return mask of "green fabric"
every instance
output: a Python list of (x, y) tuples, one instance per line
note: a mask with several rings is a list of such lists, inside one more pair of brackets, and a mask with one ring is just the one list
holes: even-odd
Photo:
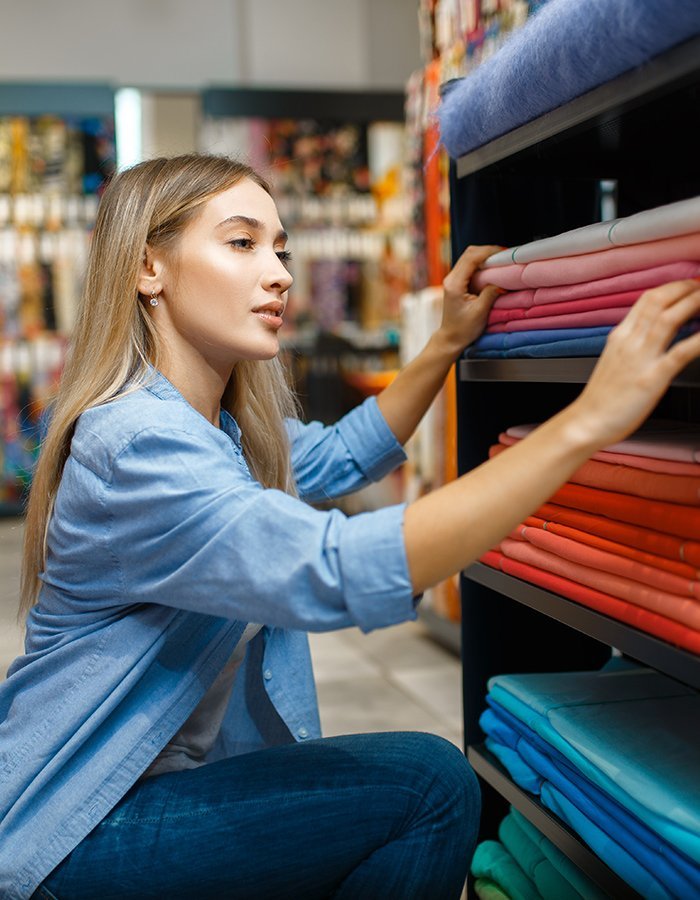
[(474, 887), (476, 895), (482, 900), (512, 900), (502, 889), (499, 885), (492, 881), (484, 878), (480, 878), (475, 881)]
[(510, 814), (523, 832), (529, 836), (531, 840), (537, 844), (545, 857), (579, 895), (587, 900), (606, 900), (606, 896), (585, 874), (581, 869), (577, 866), (518, 811), (512, 808)]
[(502, 821), (499, 827), (499, 837), (504, 846), (533, 883), (544, 900), (582, 900), (581, 895), (546, 858), (539, 845), (521, 826), (511, 812)]
[(501, 843), (488, 839), (477, 846), (472, 862), (472, 874), (478, 879), (485, 878), (497, 884), (513, 900), (542, 900), (534, 885), (511, 855)]

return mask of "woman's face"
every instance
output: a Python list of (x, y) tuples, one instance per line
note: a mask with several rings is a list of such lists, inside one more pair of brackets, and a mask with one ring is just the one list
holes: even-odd
[(289, 255), (285, 249), (287, 236), (281, 225), (274, 202), (268, 193), (253, 181), (245, 179), (207, 201), (196, 218), (187, 226), (180, 238), (174, 267), (164, 264), (160, 302), (154, 313), (156, 324), (165, 335), (170, 351), (193, 349), (215, 369), (230, 367), (240, 360), (270, 359), (279, 352), (278, 334), (292, 279), (286, 265)]

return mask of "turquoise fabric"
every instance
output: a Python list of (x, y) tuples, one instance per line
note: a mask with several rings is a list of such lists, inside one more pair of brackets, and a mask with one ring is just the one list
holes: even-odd
[(499, 885), (494, 882), (484, 878), (480, 878), (475, 881), (474, 887), (476, 895), (482, 900), (512, 900), (502, 889)]
[(546, 858), (539, 847), (521, 827), (511, 813), (502, 820), (498, 830), (499, 837), (504, 846), (534, 884), (538, 892), (544, 900), (582, 900), (581, 896), (551, 864)]
[(502, 844), (496, 841), (487, 840), (477, 846), (472, 861), (471, 872), (477, 878), (485, 878), (497, 884), (514, 900), (542, 900), (534, 885)]

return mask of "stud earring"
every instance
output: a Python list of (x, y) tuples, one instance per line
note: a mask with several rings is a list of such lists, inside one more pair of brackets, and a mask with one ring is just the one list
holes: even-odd
[(149, 302), (152, 307), (155, 307), (159, 305), (158, 297), (157, 292), (153, 291), (150, 298)]

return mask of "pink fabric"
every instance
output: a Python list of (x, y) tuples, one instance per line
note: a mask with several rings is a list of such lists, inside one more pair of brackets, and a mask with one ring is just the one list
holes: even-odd
[(685, 579), (671, 573), (610, 552), (605, 551), (536, 527), (521, 525), (512, 533), (511, 538), (526, 541), (541, 549), (573, 562), (629, 579), (659, 590), (684, 597), (700, 598), (700, 581)]
[(686, 235), (609, 249), (583, 255), (533, 262), (526, 265), (512, 265), (492, 268), (478, 271), (472, 281), (473, 288), (480, 290), (490, 283), (506, 289), (515, 290), (575, 284), (619, 275), (682, 260), (700, 262), (700, 232)]
[(611, 309), (632, 306), (641, 294), (640, 290), (556, 303), (536, 305), (528, 308), (492, 309), (487, 320), (489, 325), (516, 320), (573, 314), (595, 310)]
[[(700, 463), (700, 426), (693, 423), (685, 423), (669, 420), (649, 420), (636, 432), (626, 439), (603, 448), (609, 452), (618, 452), (638, 456), (646, 456), (674, 461)], [(507, 431), (508, 435), (518, 438), (524, 437), (538, 426), (529, 424), (511, 427)]]
[[(629, 454), (604, 451), (594, 453), (591, 459), (616, 465), (622, 465), (647, 471), (681, 476), (700, 477), (700, 464), (676, 461), (643, 456), (636, 456)], [(516, 443), (521, 439), (510, 436), (506, 431), (499, 435), (499, 442), (508, 447)]]
[(700, 276), (700, 263), (689, 261), (682, 261), (637, 271), (625, 272), (616, 276), (576, 284), (511, 291), (497, 298), (492, 308), (497, 309), (526, 308), (533, 306), (570, 301), (632, 291), (641, 291), (673, 281)]
[(529, 543), (506, 538), (500, 545), (500, 551), (509, 557), (595, 589), (602, 592), (634, 604), (681, 623), (695, 630), (700, 630), (700, 602), (664, 592), (629, 579), (572, 562), (540, 549)]
[(561, 315), (522, 319), (495, 324), (487, 328), (486, 333), (492, 334), (525, 331), (592, 327), (619, 324), (624, 318), (632, 307), (628, 306), (623, 308), (601, 309), (595, 309), (582, 312)]

